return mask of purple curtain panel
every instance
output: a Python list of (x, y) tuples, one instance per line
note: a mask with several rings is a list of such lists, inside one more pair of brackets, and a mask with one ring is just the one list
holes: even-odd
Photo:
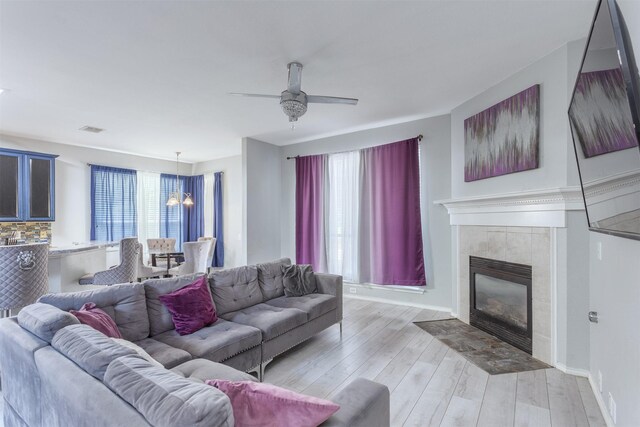
[(325, 183), (327, 175), (327, 155), (296, 157), (296, 263), (312, 265), (314, 271), (321, 272), (327, 272), (327, 260), (324, 233), (325, 229), (324, 206)]
[(417, 138), (360, 150), (360, 280), (364, 283), (422, 286), (426, 285), (421, 224), (420, 197), (419, 148)]

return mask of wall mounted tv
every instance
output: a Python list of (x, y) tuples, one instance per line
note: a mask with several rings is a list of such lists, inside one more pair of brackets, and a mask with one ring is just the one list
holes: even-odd
[(628, 31), (621, 13), (615, 0), (599, 0), (568, 112), (586, 211), (589, 230), (640, 240), (640, 149), (638, 143), (640, 139), (640, 79)]

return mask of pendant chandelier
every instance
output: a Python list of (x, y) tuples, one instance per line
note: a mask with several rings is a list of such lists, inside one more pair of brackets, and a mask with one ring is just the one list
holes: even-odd
[(184, 200), (179, 189), (179, 156), (182, 152), (176, 152), (176, 188), (174, 192), (170, 193), (169, 197), (166, 203), (166, 206), (176, 206), (180, 204), (187, 206), (192, 206), (194, 203), (191, 197), (191, 193), (184, 193)]

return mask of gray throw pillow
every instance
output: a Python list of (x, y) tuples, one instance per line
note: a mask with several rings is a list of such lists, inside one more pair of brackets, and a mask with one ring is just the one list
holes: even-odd
[(287, 266), (282, 266), (283, 280), (283, 284), (285, 296), (290, 297), (301, 296), (317, 292), (316, 279), (311, 265), (295, 265)]

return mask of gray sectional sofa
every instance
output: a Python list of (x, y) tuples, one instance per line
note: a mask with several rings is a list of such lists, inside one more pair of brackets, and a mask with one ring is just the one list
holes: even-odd
[[(264, 377), (264, 365), (274, 357), (328, 327), (342, 321), (342, 279), (338, 275), (316, 274), (318, 292), (301, 297), (284, 297), (281, 266), (291, 264), (287, 258), (270, 263), (216, 271), (208, 276), (209, 284), (219, 318), (217, 322), (190, 335), (181, 336), (175, 331), (170, 314), (159, 300), (159, 296), (180, 288), (196, 279), (198, 275), (167, 279), (148, 280), (143, 283), (115, 285), (94, 291), (45, 295), (37, 303), (23, 309), (18, 316), (0, 321), (0, 358), (5, 426), (70, 426), (153, 425), (234, 426), (233, 415), (228, 397), (216, 389), (202, 383), (207, 379), (256, 380), (246, 372), (257, 371), (260, 379)], [(322, 426), (389, 426), (389, 392), (385, 386), (359, 378), (333, 399), (342, 408)], [(160, 366), (145, 359), (132, 349), (119, 344), (86, 325), (81, 325), (67, 310), (79, 309), (85, 302), (93, 302), (113, 318), (124, 338), (144, 349)]]

